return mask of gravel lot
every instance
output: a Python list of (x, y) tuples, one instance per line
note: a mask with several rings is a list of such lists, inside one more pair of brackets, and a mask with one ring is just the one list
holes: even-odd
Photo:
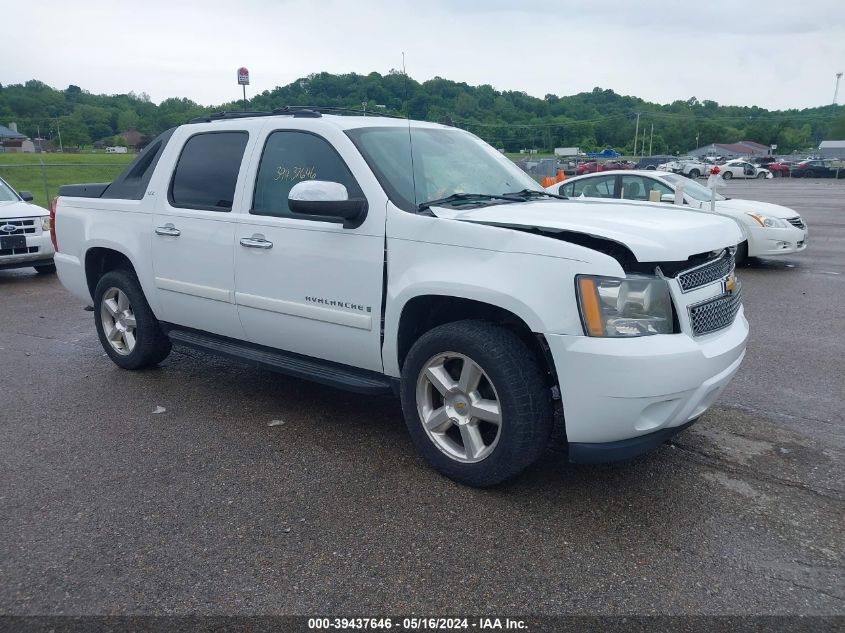
[(845, 614), (845, 426), (845, 181), (774, 180), (730, 183), (727, 195), (785, 203), (805, 216), (811, 231), (808, 250), (796, 257), (754, 261), (740, 271), (752, 334), (745, 364), (719, 402), (699, 423), (647, 457), (621, 466), (571, 466), (552, 455), (516, 482), (485, 492), (457, 486), (429, 469), (413, 451), (396, 401), (366, 398), (240, 366), (195, 352), (174, 352), (160, 369), (131, 374), (107, 360), (96, 338), (92, 316), (51, 277), (24, 271), (0, 271), (0, 614), (455, 614), (661, 613), (666, 614)]

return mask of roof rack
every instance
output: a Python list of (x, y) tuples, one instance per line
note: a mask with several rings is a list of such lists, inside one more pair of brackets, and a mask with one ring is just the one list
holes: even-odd
[(189, 121), (189, 123), (200, 123), (211, 122), (216, 120), (220, 120), (244, 118), (266, 116), (270, 116), (274, 113), (266, 111), (236, 111), (230, 112), (222, 111), (220, 112), (216, 112), (203, 116), (194, 118)]
[(275, 108), (271, 111), (222, 111), (191, 119), (188, 123), (205, 123), (223, 120), (258, 117), (287, 115), (299, 118), (320, 118), (323, 113), (330, 114), (347, 114), (404, 119), (405, 117), (380, 112), (376, 113), (370, 112), (360, 109), (329, 106), (286, 106)]
[(295, 116), (300, 112), (309, 112), (319, 114), (325, 113), (330, 114), (352, 114), (359, 115), (403, 119), (406, 117), (381, 112), (367, 111), (362, 109), (336, 106), (315, 106), (309, 105), (295, 106), (287, 105), (279, 108), (275, 108), (272, 112), (275, 114), (292, 114)]

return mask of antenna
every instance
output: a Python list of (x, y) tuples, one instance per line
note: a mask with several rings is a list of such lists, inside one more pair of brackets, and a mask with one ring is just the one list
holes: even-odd
[(835, 74), (836, 76), (835, 89), (833, 99), (833, 106), (837, 105), (837, 99), (840, 81), (843, 75), (842, 71)]
[(418, 204), (417, 193), (415, 181), (415, 168), (413, 152), (411, 125), (408, 97), (408, 78), (405, 66), (405, 54), (402, 50), (402, 66), (404, 78), (404, 96), (409, 139), (410, 160), (411, 166), (412, 184), (414, 199), (415, 209)]

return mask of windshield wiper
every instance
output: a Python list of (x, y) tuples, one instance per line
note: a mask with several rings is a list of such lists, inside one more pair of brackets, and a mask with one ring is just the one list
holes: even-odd
[(567, 200), (569, 199), (568, 197), (548, 192), (529, 189), (524, 189), (517, 192), (509, 192), (502, 195), (513, 197), (519, 196), (526, 200), (531, 199), (535, 199), (541, 197), (548, 197)]
[(502, 200), (510, 202), (514, 202), (518, 201), (512, 196), (475, 193), (455, 193), (444, 198), (427, 201), (417, 205), (417, 210), (420, 211), (427, 209), (432, 206), (440, 206), (463, 202), (483, 202), (493, 200)]

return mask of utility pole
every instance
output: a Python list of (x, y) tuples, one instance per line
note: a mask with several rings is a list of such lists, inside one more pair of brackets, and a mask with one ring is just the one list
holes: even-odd
[(835, 89), (833, 99), (833, 106), (837, 105), (838, 92), (840, 81), (843, 75), (842, 71), (835, 74), (836, 76)]
[(634, 144), (633, 155), (634, 160), (636, 160), (637, 154), (638, 129), (639, 127), (640, 114), (638, 111), (637, 115)]
[(651, 132), (649, 146), (649, 156), (653, 155), (652, 147), (653, 145), (653, 139), (654, 125), (652, 122), (651, 128)]
[(63, 154), (63, 148), (60, 130), (60, 126), (59, 117), (56, 117), (57, 129), (58, 138), (59, 142), (59, 152)]

